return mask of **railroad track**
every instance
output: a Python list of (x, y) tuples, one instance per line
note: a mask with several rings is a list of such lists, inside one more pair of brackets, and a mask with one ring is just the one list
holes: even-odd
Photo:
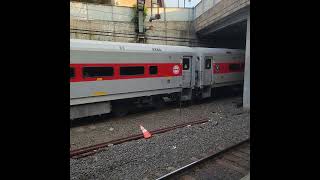
[(239, 179), (243, 177), (249, 173), (250, 167), (250, 139), (247, 139), (237, 144), (227, 148), (217, 153), (210, 154), (203, 158), (195, 161), (189, 164), (160, 177), (156, 180), (171, 179), (177, 180), (180, 179), (188, 179), (192, 180), (199, 179)]
[[(126, 142), (143, 138), (143, 134), (141, 133), (142, 134), (138, 134), (110, 141), (93, 145), (86, 147), (81, 148), (73, 150), (70, 151), (70, 158), (78, 159), (81, 158), (92, 155), (103, 150), (105, 148), (109, 146), (110, 146), (123, 143)], [(176, 129), (194, 125), (208, 122), (209, 119), (207, 118), (199, 120), (185, 123), (183, 123), (175, 126), (159, 129), (152, 131), (149, 132), (152, 134), (158, 134), (170, 131)]]

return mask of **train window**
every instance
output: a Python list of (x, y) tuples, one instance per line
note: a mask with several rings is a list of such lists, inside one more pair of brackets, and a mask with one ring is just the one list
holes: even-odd
[(205, 59), (205, 69), (211, 69), (211, 58), (207, 57)]
[(120, 67), (120, 75), (143, 75), (144, 73), (144, 67), (142, 66), (132, 66), (130, 67)]
[(113, 67), (84, 67), (83, 70), (83, 75), (85, 78), (90, 77), (98, 77), (113, 76), (114, 72)]
[(242, 68), (240, 68), (240, 64), (230, 64), (229, 66), (229, 70), (234, 71), (238, 71)]
[(74, 78), (75, 76), (75, 72), (74, 68), (70, 67), (70, 78)]
[(153, 75), (158, 73), (158, 67), (156, 66), (150, 66), (149, 69), (149, 73)]
[(183, 70), (189, 70), (190, 63), (190, 59), (188, 58), (183, 58)]

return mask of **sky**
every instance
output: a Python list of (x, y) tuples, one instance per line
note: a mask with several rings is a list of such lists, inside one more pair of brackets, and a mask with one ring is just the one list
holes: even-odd
[[(165, 3), (166, 7), (178, 7), (178, 1), (179, 1), (179, 7), (183, 7), (184, 3), (184, 0), (170, 0), (165, 0)], [(185, 0), (185, 6), (188, 7), (193, 7), (198, 4), (201, 0)]]

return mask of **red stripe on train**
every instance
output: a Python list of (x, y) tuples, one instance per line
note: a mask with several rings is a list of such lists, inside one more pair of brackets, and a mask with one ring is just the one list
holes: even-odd
[[(213, 66), (213, 73), (216, 74), (230, 73), (239, 72), (244, 72), (244, 63), (238, 62), (234, 62), (230, 63), (214, 63)], [(230, 65), (238, 65), (240, 68), (236, 70), (233, 70), (231, 67), (230, 69)]]
[[(165, 77), (174, 76), (181, 76), (182, 74), (182, 64), (176, 63), (156, 63), (140, 64), (134, 63), (136, 64), (70, 64), (70, 68), (71, 67), (75, 68), (75, 76), (74, 78), (70, 78), (70, 82), (94, 81), (97, 81), (98, 78), (101, 80), (109, 80), (126, 79), (147, 78)], [(110, 77), (102, 77), (87, 78), (83, 77), (82, 70), (83, 67), (113, 67), (114, 71), (114, 75)], [(128, 76), (120, 75), (120, 67), (131, 67), (134, 66), (143, 66), (144, 68), (144, 72), (146, 72), (142, 75), (132, 75)], [(149, 73), (149, 67), (152, 66), (157, 66), (158, 68), (158, 73), (153, 75)], [(179, 70), (178, 74), (177, 70)]]

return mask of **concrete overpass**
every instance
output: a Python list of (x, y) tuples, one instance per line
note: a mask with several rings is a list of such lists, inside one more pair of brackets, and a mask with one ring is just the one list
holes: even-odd
[(210, 47), (231, 48), (235, 48), (246, 49), (245, 71), (244, 80), (243, 107), (248, 110), (250, 109), (250, 0), (203, 0), (194, 8), (194, 29), (200, 41), (206, 42), (206, 43), (210, 42)]

